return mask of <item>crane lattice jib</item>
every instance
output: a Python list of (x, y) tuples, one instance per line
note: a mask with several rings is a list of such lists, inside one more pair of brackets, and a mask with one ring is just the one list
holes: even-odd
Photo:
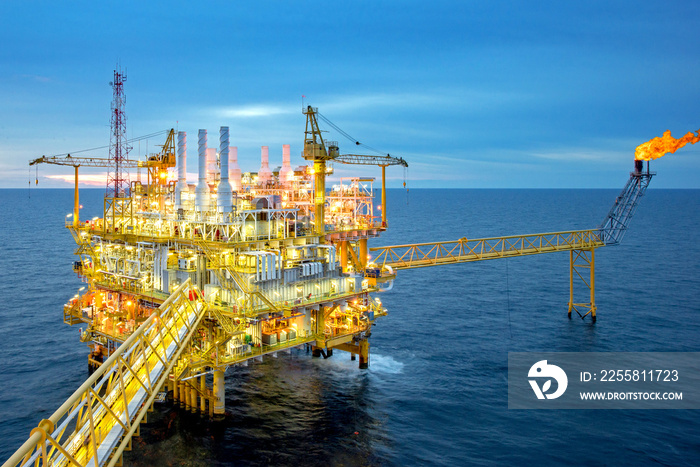
[(390, 156), (390, 155), (381, 156), (365, 155), (343, 154), (334, 158), (333, 161), (346, 164), (363, 165), (388, 166), (399, 165), (404, 167), (408, 167), (408, 163), (403, 158)]
[(599, 228), (600, 232), (599, 236), (606, 245), (616, 245), (620, 243), (623, 238), (640, 199), (644, 194), (649, 185), (651, 178), (656, 174), (647, 170), (647, 172), (636, 171), (631, 173), (628, 182), (622, 190), (608, 214)]
[[(109, 167), (114, 164), (112, 160), (103, 158), (96, 158), (74, 157), (69, 155), (64, 157), (52, 156), (45, 156), (32, 160), (29, 164), (30, 166), (42, 163), (65, 166), (78, 167)], [(140, 166), (139, 162), (132, 160), (122, 160), (120, 165), (124, 168), (136, 168)]]
[(207, 309), (200, 297), (190, 299), (191, 284), (189, 278), (135, 331), (57, 411), (32, 431), (30, 437), (2, 467), (22, 465), (83, 466), (113, 466), (120, 462), (122, 452), (128, 446), (163, 385), (167, 380), (182, 352), (189, 343)]
[(512, 257), (563, 251), (585, 250), (605, 246), (599, 235), (599, 230), (581, 230), (525, 235), (470, 239), (464, 238), (454, 241), (437, 242), (369, 248), (375, 255), (373, 262), (380, 267), (389, 266), (393, 269), (408, 269)]

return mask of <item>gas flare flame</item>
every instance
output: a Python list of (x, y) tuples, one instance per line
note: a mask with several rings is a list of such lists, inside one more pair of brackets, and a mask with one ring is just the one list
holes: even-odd
[(635, 155), (635, 160), (641, 160), (648, 161), (659, 158), (669, 153), (673, 153), (684, 146), (689, 143), (694, 144), (700, 140), (700, 129), (697, 136), (694, 132), (689, 132), (681, 138), (677, 139), (672, 137), (670, 130), (666, 130), (662, 137), (656, 137), (647, 142), (640, 145), (636, 148)]

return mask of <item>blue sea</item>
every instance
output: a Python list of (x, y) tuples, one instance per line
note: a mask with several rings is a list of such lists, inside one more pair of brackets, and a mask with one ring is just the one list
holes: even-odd
[[(509, 410), (507, 402), (507, 358), (511, 351), (684, 352), (700, 350), (700, 190), (648, 190), (621, 246), (598, 249), (596, 256), (598, 321), (567, 319), (568, 283), (568, 254), (563, 253), (400, 271), (393, 289), (380, 296), (389, 313), (372, 329), (370, 370), (359, 370), (348, 354), (338, 351), (329, 359), (314, 359), (302, 349), (244, 367), (230, 368), (226, 374), (226, 420), (214, 424), (167, 405), (160, 405), (125, 458), (126, 465), (148, 466), (263, 465), (555, 465), (560, 464), (649, 465), (700, 465), (700, 412), (688, 410)], [(72, 272), (74, 242), (63, 224), (72, 207), (72, 190), (33, 189), (0, 191), (0, 460), (14, 453), (41, 419), (46, 418), (87, 378), (87, 348), (79, 342), (78, 328), (62, 324), (62, 305), (82, 285)], [(598, 227), (619, 190), (397, 190), (388, 190), (389, 230), (370, 246), (593, 228)], [(82, 190), (83, 218), (101, 215), (103, 190)]]

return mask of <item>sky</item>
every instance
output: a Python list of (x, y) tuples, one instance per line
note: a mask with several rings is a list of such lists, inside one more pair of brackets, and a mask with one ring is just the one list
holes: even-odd
[[(292, 165), (300, 165), (305, 121), (301, 103), (313, 105), (328, 119), (365, 145), (408, 160), (409, 169), (388, 168), (388, 186), (423, 188), (621, 188), (633, 167), (634, 148), (669, 129), (675, 137), (700, 129), (700, 59), (700, 2), (694, 1), (375, 1), (144, 2), (140, 1), (44, 2), (4, 0), (0, 33), (0, 188), (26, 188), (37, 173), (27, 163), (38, 156), (68, 153), (109, 144), (112, 70), (119, 64), (125, 72), (127, 135), (131, 138), (172, 128), (188, 132), (189, 179), (196, 180), (197, 130), (208, 129), (210, 147), (218, 147), (219, 126), (230, 126), (231, 145), (237, 146), (242, 171), (258, 171), (261, 146), (270, 146), (271, 167), (281, 165), (282, 144), (291, 144)], [(700, 188), (700, 143), (653, 162), (656, 188)], [(38, 168), (39, 187), (72, 187), (72, 168), (43, 165)], [(158, 150), (164, 135), (135, 143), (129, 157), (136, 160)], [(380, 168), (336, 165), (335, 177), (356, 175), (380, 177)], [(325, 138), (339, 141), (341, 153), (358, 153), (355, 144), (330, 131)], [(104, 187), (99, 169), (83, 169), (84, 180)], [(107, 158), (107, 148), (82, 155)]]

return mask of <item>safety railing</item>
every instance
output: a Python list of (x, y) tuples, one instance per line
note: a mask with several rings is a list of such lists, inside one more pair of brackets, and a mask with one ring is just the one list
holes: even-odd
[(182, 352), (187, 345), (205, 313), (206, 305), (200, 298), (189, 300), (190, 280), (179, 287), (93, 374), (49, 419), (42, 420), (32, 431), (30, 437), (2, 467), (25, 465), (64, 466), (113, 466), (121, 461), (121, 453), (131, 442), (131, 437), (138, 432), (139, 427)]
[(470, 240), (463, 238), (453, 241), (401, 245), (371, 248), (370, 251), (375, 252), (373, 262), (379, 266), (390, 266), (395, 269), (407, 269), (449, 264), (546, 253), (560, 251), (568, 251), (595, 248), (605, 246), (599, 235), (599, 230), (580, 230), (535, 234), (474, 239)]

